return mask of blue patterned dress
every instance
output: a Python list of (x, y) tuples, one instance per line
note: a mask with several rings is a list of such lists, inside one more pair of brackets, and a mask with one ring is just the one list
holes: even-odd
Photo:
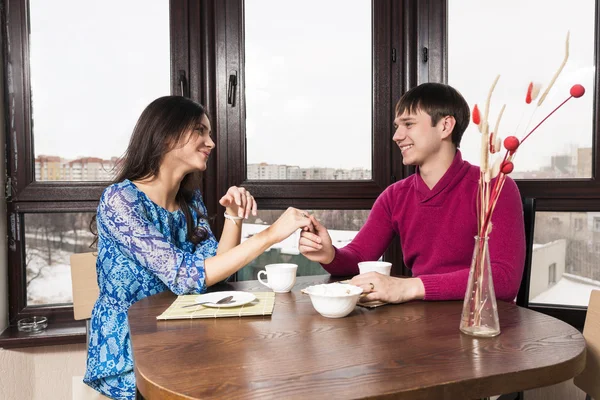
[[(185, 217), (182, 211), (170, 212), (154, 203), (129, 180), (109, 186), (103, 193), (97, 211), (98, 245), (97, 271), (100, 294), (92, 313), (88, 347), (87, 368), (84, 382), (105, 395), (115, 399), (135, 399), (135, 380), (127, 314), (129, 307), (143, 298), (168, 290), (176, 294), (203, 293), (206, 289), (205, 283), (204, 260), (215, 255), (218, 244), (207, 222), (192, 211), (193, 216), (209, 233), (208, 238), (196, 246), (186, 240), (187, 228)], [(207, 212), (200, 193), (196, 192), (193, 199), (194, 204), (205, 216)]]

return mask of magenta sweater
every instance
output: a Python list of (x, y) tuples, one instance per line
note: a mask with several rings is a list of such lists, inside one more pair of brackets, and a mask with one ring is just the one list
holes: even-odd
[[(350, 244), (340, 249), (335, 248), (336, 254), (332, 263), (322, 266), (333, 275), (354, 275), (358, 273), (358, 262), (379, 259), (395, 236), (399, 236), (405, 264), (412, 270), (413, 276), (421, 279), (425, 289), (425, 300), (459, 300), (464, 298), (474, 246), (474, 237), (477, 233), (476, 198), (480, 169), (463, 160), (458, 150), (453, 162), (446, 173), (431, 191), (417, 173), (389, 186), (377, 199), (364, 226)], [(524, 222), (521, 198), (515, 182), (509, 178), (505, 183), (492, 218), (493, 228), (489, 238), (489, 245), (495, 293), (499, 300), (513, 301), (518, 291), (524, 266), (525, 252)]]

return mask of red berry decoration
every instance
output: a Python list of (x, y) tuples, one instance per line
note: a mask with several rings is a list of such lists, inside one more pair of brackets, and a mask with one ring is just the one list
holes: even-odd
[(475, 104), (472, 114), (472, 119), (474, 124), (479, 125), (481, 121), (480, 113), (477, 104)]
[(584, 95), (585, 91), (585, 89), (582, 85), (578, 84), (576, 84), (572, 86), (570, 90), (570, 95), (575, 98), (578, 98)]
[(502, 173), (506, 174), (506, 175), (510, 174), (513, 170), (514, 168), (514, 164), (510, 161), (504, 161), (502, 164), (500, 169)]
[(504, 142), (504, 146), (511, 154), (515, 152), (519, 146), (520, 143), (518, 138), (514, 136), (509, 136), (505, 138)]

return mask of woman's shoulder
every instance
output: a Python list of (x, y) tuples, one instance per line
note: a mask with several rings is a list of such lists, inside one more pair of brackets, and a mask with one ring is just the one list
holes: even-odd
[(104, 202), (124, 201), (130, 203), (135, 202), (139, 200), (139, 189), (129, 180), (126, 179), (120, 182), (114, 183), (105, 188), (101, 197), (101, 203)]

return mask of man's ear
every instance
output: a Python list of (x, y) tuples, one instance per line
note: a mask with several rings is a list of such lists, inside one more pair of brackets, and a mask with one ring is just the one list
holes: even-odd
[(456, 124), (456, 119), (452, 116), (446, 116), (440, 121), (441, 125), (441, 135), (442, 139), (447, 139), (445, 138), (451, 137), (453, 131)]

